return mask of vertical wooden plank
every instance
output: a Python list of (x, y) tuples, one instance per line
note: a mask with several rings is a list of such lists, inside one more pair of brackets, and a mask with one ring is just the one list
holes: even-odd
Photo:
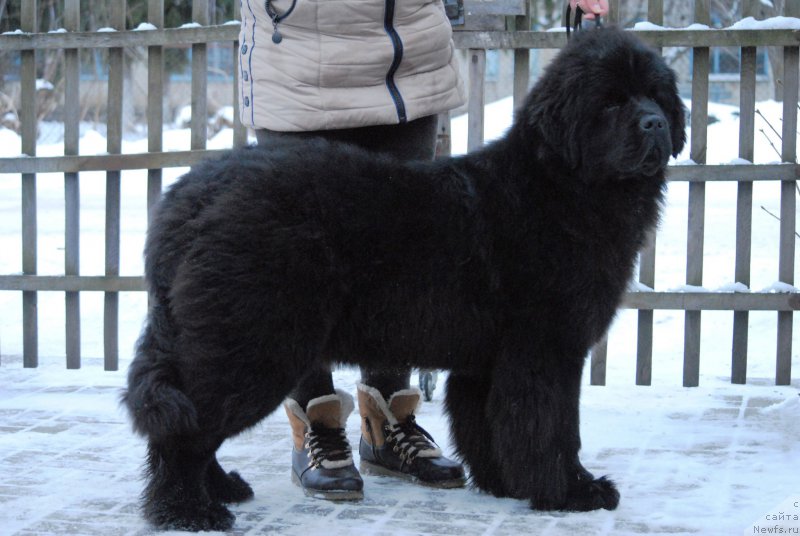
[[(637, 314), (637, 346), (636, 385), (652, 385), (652, 361), (654, 322), (654, 310), (639, 310)], [(655, 288), (656, 246), (657, 235), (654, 229), (646, 240), (645, 246), (640, 253), (639, 264), (639, 283), (651, 288)], [(659, 25), (663, 25), (663, 0), (649, 0), (647, 17), (650, 22)]]
[(436, 142), (435, 158), (450, 156), (452, 152), (451, 123), (450, 112), (443, 112), (438, 115), (438, 130)]
[[(637, 348), (636, 385), (652, 385), (652, 359), (654, 310), (639, 310), (637, 314)], [(639, 282), (647, 287), (654, 288), (655, 282), (655, 273), (656, 231), (654, 230), (648, 233), (645, 246), (640, 254), (639, 265)]]
[[(798, 93), (800, 85), (800, 47), (793, 46), (784, 48), (784, 83), (782, 139), (782, 161), (787, 162), (797, 162)], [(782, 181), (781, 188), (779, 266), (779, 281), (794, 285), (796, 214), (796, 181)], [(789, 385), (791, 381), (793, 311), (778, 312), (777, 352), (776, 365), (776, 385)], [(787, 2), (785, 8), (786, 16), (800, 17), (800, 2)]]
[[(513, 100), (513, 106), (514, 110), (519, 109), (528, 93), (528, 88), (530, 77), (530, 49), (514, 49)], [(531, 31), (530, 4), (530, 0), (525, 4), (526, 15), (513, 17), (514, 31)]]
[(485, 75), (486, 65), (486, 51), (483, 49), (470, 49), (468, 53), (469, 61), (469, 87), (468, 110), (468, 135), (467, 148), (468, 152), (481, 147), (483, 145), (484, 137)]
[(591, 349), (590, 370), (590, 384), (592, 385), (601, 386), (606, 384), (607, 356), (607, 349), (608, 341), (607, 334)]
[[(752, 162), (754, 155), (754, 129), (756, 77), (756, 47), (742, 47), (741, 51), (740, 96), (739, 157)], [(735, 281), (750, 286), (753, 188), (752, 181), (740, 181), (738, 185), (737, 202), (736, 237)], [(737, 384), (746, 383), (749, 311), (735, 311), (734, 316), (732, 350), (731, 382)]]
[(609, 0), (609, 12), (607, 18), (609, 23), (614, 24), (619, 24), (621, 19), (621, 13), (620, 9), (621, 1), (619, 0)]
[(513, 101), (513, 106), (514, 110), (519, 109), (528, 93), (528, 88), (530, 77), (530, 49), (514, 49)]
[[(707, 144), (708, 102), (709, 47), (695, 47), (693, 51), (692, 104), (691, 126), (692, 130), (690, 158), (699, 164), (705, 163)], [(686, 284), (696, 286), (702, 286), (703, 266), (705, 201), (705, 182), (691, 182), (689, 191)], [(699, 386), (700, 345), (701, 335), (701, 311), (686, 311), (685, 316), (683, 386)], [(695, 0), (695, 22), (708, 24), (710, 20), (707, 0)]]
[[(148, 152), (160, 152), (163, 148), (163, 136), (164, 68), (163, 46), (148, 46), (148, 102), (147, 113), (148, 135)], [(148, 169), (147, 200), (148, 222), (153, 217), (153, 210), (161, 195), (163, 175), (162, 169)], [(148, 0), (148, 21), (157, 28), (164, 29), (164, 0)]]
[[(77, 49), (64, 50), (65, 67), (64, 80), (64, 155), (79, 155), (79, 136), (80, 108), (79, 89), (80, 63)], [(65, 275), (79, 275), (80, 243), (80, 194), (78, 173), (64, 173), (65, 189)], [(67, 369), (76, 369), (81, 367), (81, 357), (80, 292), (65, 292), (65, 331)], [(66, 31), (80, 31), (80, 0), (65, 0), (64, 23)]]
[[(192, 150), (205, 149), (207, 140), (207, 45), (203, 43), (192, 44), (192, 67), (191, 102), (192, 112), (191, 135), (191, 146)], [(192, 11), (192, 21), (207, 27), (209, 21), (208, 0), (193, 0)]]
[(664, 13), (663, 0), (648, 0), (648, 7), (647, 20), (652, 23), (659, 25), (663, 25)]
[[(236, 148), (247, 144), (247, 128), (242, 124), (240, 115), (239, 90), (239, 79), (241, 72), (239, 68), (234, 68), (233, 99), (233, 114), (234, 118), (233, 137), (233, 144)], [(233, 66), (239, 66), (240, 44), (238, 39), (234, 41), (231, 53), (233, 54)], [(234, 2), (234, 20), (241, 20), (241, 2)]]
[[(21, 148), (23, 155), (36, 156), (37, 126), (36, 79), (35, 50), (22, 50), (21, 55), (21, 105), (20, 109), (21, 127)], [(37, 274), (37, 215), (36, 192), (36, 174), (22, 174), (21, 195), (22, 229), (22, 270), (24, 274)], [(27, 291), (22, 293), (23, 319), (23, 367), (38, 367), (38, 294), (33, 291)], [(38, 1), (33, 0), (21, 3), (21, 29), (25, 32), (35, 33), (38, 29), (37, 14)]]
[[(107, 109), (107, 152), (112, 155), (121, 153), (124, 71), (124, 52), (122, 48), (109, 48), (108, 98)], [(106, 217), (105, 240), (105, 275), (110, 276), (119, 276), (120, 250), (120, 215), (121, 211), (120, 190), (121, 172), (109, 170), (106, 174)], [(119, 370), (119, 292), (106, 292), (104, 296), (104, 370)], [(126, 1), (118, 0), (109, 4), (110, 14), (110, 26), (117, 30), (125, 30), (125, 21)]]

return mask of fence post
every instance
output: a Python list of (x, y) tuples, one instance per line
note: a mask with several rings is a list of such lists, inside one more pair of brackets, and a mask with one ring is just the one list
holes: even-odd
[[(148, 135), (148, 152), (160, 152), (163, 148), (163, 121), (164, 63), (162, 46), (148, 46), (148, 102), (147, 113)], [(161, 197), (163, 173), (161, 169), (148, 169), (147, 200), (148, 223), (152, 218), (154, 206)], [(164, 0), (148, 0), (148, 22), (160, 29), (164, 29)]]
[[(698, 164), (705, 164), (707, 143), (709, 47), (694, 47), (693, 53), (691, 136), (691, 159)], [(686, 284), (696, 286), (702, 286), (704, 237), (705, 197), (705, 182), (690, 182), (689, 191)], [(687, 387), (699, 385), (700, 344), (701, 332), (701, 310), (685, 312), (683, 385)], [(695, 21), (706, 25), (710, 22), (708, 0), (695, 0)]]
[[(65, 87), (64, 102), (64, 155), (79, 155), (80, 109), (80, 66), (78, 49), (69, 49), (64, 51), (65, 68), (64, 81)], [(80, 270), (80, 189), (78, 173), (64, 173), (65, 191), (65, 275), (78, 275)], [(81, 347), (80, 296), (79, 291), (65, 292), (65, 332), (67, 369), (76, 369), (81, 367)], [(67, 31), (80, 31), (80, 0), (65, 0), (64, 24)]]
[[(756, 78), (756, 47), (743, 47), (741, 50), (739, 136), (739, 157), (752, 162), (754, 156), (755, 104)], [(750, 286), (752, 231), (752, 218), (753, 184), (749, 181), (740, 181), (737, 186), (736, 248), (735, 267), (735, 281)], [(733, 321), (731, 383), (742, 384), (746, 383), (749, 311), (735, 311)]]
[[(197, 150), (205, 149), (207, 140), (207, 69), (207, 45), (203, 43), (194, 43), (192, 47), (192, 64), (191, 99), (192, 116), (191, 127), (191, 150)], [(193, 0), (192, 11), (192, 21), (206, 27), (209, 22), (208, 0)]]
[[(605, 386), (606, 382), (608, 351), (608, 332), (606, 332), (602, 338), (590, 350), (590, 385)], [(620, 17), (619, 9), (620, 5), (620, 0), (609, 0), (609, 8), (608, 21), (613, 24), (619, 23)]]
[[(122, 133), (124, 69), (124, 49), (120, 47), (109, 48), (108, 102), (107, 107), (107, 153), (112, 154), (121, 154)], [(105, 276), (119, 276), (120, 253), (121, 171), (106, 171), (106, 217), (105, 240)], [(115, 291), (107, 291), (104, 296), (104, 370), (118, 370), (119, 364), (119, 293)], [(126, 0), (118, 0), (110, 4), (109, 25), (116, 30), (125, 30)]]
[[(518, 109), (527, 95), (530, 76), (530, 50), (526, 48), (517, 48), (513, 50), (514, 56), (513, 93), (513, 105), (514, 111)], [(530, 15), (531, 9), (530, 0), (525, 2), (525, 10), (526, 14), (521, 16), (516, 16), (512, 19), (513, 23), (513, 29), (516, 31), (531, 31), (531, 19)]]
[[(654, 310), (639, 310), (637, 316), (637, 351), (635, 381), (636, 385), (652, 385), (652, 359), (654, 328)], [(654, 228), (648, 235), (644, 247), (640, 253), (639, 262), (639, 282), (647, 287), (655, 288), (656, 250), (657, 233)], [(648, 21), (654, 24), (663, 25), (663, 0), (648, 0)]]
[[(239, 147), (247, 144), (247, 128), (241, 123), (239, 96), (239, 77), (241, 76), (240, 61), (240, 43), (238, 39), (233, 42), (233, 47), (232, 51), (233, 57), (234, 74), (233, 87), (233, 111), (234, 109), (233, 143), (234, 147)], [(241, 2), (234, 2), (234, 19), (241, 21)]]
[[(21, 152), (28, 156), (36, 156), (38, 113), (36, 98), (36, 67), (34, 50), (22, 50), (21, 55), (21, 105), (20, 109), (21, 127)], [(22, 174), (22, 272), (27, 275), (37, 274), (37, 226), (36, 173)], [(38, 367), (38, 296), (36, 291), (24, 291), (22, 295), (23, 317), (23, 363), (25, 367)], [(21, 3), (21, 29), (25, 32), (34, 33), (38, 31), (38, 23), (37, 19), (38, 1), (33, 0)]]
[[(782, 139), (782, 161), (796, 163), (798, 98), (800, 46), (789, 46), (784, 48), (783, 118)], [(796, 196), (795, 189), (798, 181), (783, 181), (781, 185), (781, 201), (779, 263), (779, 280), (784, 283), (794, 284), (794, 270), (796, 219)], [(789, 385), (791, 381), (793, 311), (778, 312), (778, 323), (776, 369), (776, 385)], [(800, 3), (786, 0), (785, 15), (789, 17), (800, 17)]]
[(468, 137), (467, 150), (468, 152), (481, 147), (484, 141), (484, 119), (485, 89), (486, 49), (470, 49), (468, 54), (469, 60), (469, 89), (468, 112)]

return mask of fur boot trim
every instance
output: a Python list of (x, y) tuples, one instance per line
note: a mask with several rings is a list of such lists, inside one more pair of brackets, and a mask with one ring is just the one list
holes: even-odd
[[(375, 388), (359, 382), (357, 385), (358, 390), (368, 395), (374, 402), (376, 406), (381, 412), (391, 426), (396, 427), (399, 422), (397, 417), (390, 408), (396, 397), (416, 397), (416, 402), (413, 410), (409, 413), (413, 414), (418, 406), (422, 398), (422, 393), (418, 388), (414, 387), (397, 391), (390, 396), (388, 403), (384, 398), (380, 391)], [(414, 456), (425, 458), (435, 458), (443, 456), (441, 449), (437, 448), (429, 448), (418, 451)], [(402, 435), (398, 438), (402, 440)], [(362, 429), (362, 436), (364, 434)]]
[[(347, 419), (355, 408), (353, 396), (344, 391), (337, 389), (335, 394), (326, 395), (312, 399), (308, 402), (307, 411), (304, 411), (298, 402), (290, 398), (285, 399), (284, 405), (296, 438), (298, 433), (306, 433), (311, 427), (311, 421), (307, 413), (315, 413), (314, 408), (318, 409), (325, 404), (338, 403), (338, 415), (326, 415), (325, 423), (326, 427), (345, 428)], [(348, 467), (354, 463), (349, 451), (347, 458), (340, 460), (323, 460), (320, 465), (327, 469), (334, 469)], [(300, 421), (304, 430), (300, 430), (297, 421), (292, 422), (294, 418)]]

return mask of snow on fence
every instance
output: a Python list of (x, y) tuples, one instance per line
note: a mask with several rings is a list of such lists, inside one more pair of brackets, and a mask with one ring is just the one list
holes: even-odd
[[(64, 291), (66, 298), (66, 367), (80, 367), (80, 292), (104, 291), (104, 368), (115, 371), (119, 365), (119, 292), (144, 291), (141, 276), (120, 276), (120, 176), (122, 170), (147, 169), (148, 211), (161, 194), (163, 168), (190, 166), (215, 153), (206, 149), (206, 121), (193, 119), (189, 151), (163, 151), (164, 47), (182, 45), (192, 47), (192, 118), (207, 117), (207, 45), (213, 42), (229, 42), (234, 60), (238, 53), (238, 24), (208, 26), (208, 0), (193, 0), (193, 24), (178, 28), (164, 28), (164, 0), (148, 0), (148, 24), (132, 30), (125, 28), (125, 0), (110, 2), (112, 25), (107, 31), (80, 32), (80, 0), (64, 0), (66, 32), (38, 33), (36, 1), (22, 2), (22, 31), (0, 36), (0, 51), (20, 51), (22, 157), (0, 158), (0, 173), (22, 177), (22, 274), (0, 276), (0, 290), (22, 292), (23, 364), (27, 367), (38, 366), (37, 292)], [(709, 292), (699, 288), (702, 283), (706, 184), (717, 180), (738, 182), (735, 272), (736, 281), (749, 288), (754, 181), (781, 181), (779, 280), (791, 288), (795, 274), (796, 185), (800, 172), (796, 161), (800, 30), (790, 24), (773, 27), (746, 26), (720, 30), (699, 26), (678, 30), (662, 28), (664, 0), (649, 0), (647, 26), (634, 32), (656, 47), (692, 47), (692, 101), (690, 157), (698, 165), (670, 167), (669, 180), (689, 182), (686, 292), (653, 291), (655, 275), (655, 235), (641, 256), (638, 288), (627, 293), (624, 306), (638, 310), (636, 384), (651, 384), (654, 309), (685, 310), (683, 385), (696, 386), (699, 382), (701, 315), (704, 310), (733, 311), (732, 383), (746, 382), (749, 311), (776, 311), (777, 319), (776, 385), (791, 383), (793, 311), (800, 309), (799, 293)], [(757, 46), (782, 47), (784, 63), (781, 164), (705, 165), (708, 120), (709, 48), (720, 46), (741, 48), (739, 157), (753, 162)], [(468, 149), (474, 149), (483, 143), (486, 49), (514, 49), (514, 99), (517, 103), (528, 89), (530, 49), (557, 49), (565, 44), (565, 33), (517, 30), (531, 27), (525, 0), (484, 1), (473, 4), (472, 12), (506, 16), (506, 31), (463, 29), (453, 34), (457, 47), (469, 50)], [(65, 49), (65, 126), (64, 157), (36, 157), (36, 50)], [(79, 49), (107, 49), (109, 54), (107, 155), (79, 155)], [(64, 173), (66, 226), (64, 276), (37, 276), (37, 173)], [(105, 273), (100, 277), (79, 274), (79, 172), (105, 170), (106, 174)], [(147, 153), (121, 154), (122, 126), (123, 52), (126, 47), (148, 47)], [(607, 341), (595, 346), (591, 358), (591, 383), (605, 384)], [(246, 144), (248, 134), (238, 120), (238, 102), (234, 82), (234, 145)], [(695, 22), (709, 23), (708, 0), (695, 0)], [(439, 152), (449, 153), (449, 121), (444, 120)], [(785, 16), (800, 17), (800, 2), (786, 2)], [(619, 4), (612, 0), (612, 23)]]

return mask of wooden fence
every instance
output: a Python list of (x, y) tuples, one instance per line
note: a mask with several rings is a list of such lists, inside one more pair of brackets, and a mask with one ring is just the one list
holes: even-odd
[[(148, 20), (155, 28), (143, 32), (125, 29), (125, 0), (111, 2), (113, 32), (80, 32), (79, 0), (65, 0), (65, 32), (37, 33), (36, 1), (23, 1), (22, 32), (0, 35), (0, 51), (18, 51), (21, 57), (22, 157), (0, 158), (0, 173), (22, 177), (22, 274), (0, 276), (0, 291), (21, 291), (23, 299), (23, 362), (26, 367), (38, 366), (38, 291), (64, 291), (66, 298), (66, 367), (80, 368), (80, 292), (104, 291), (104, 368), (115, 371), (119, 365), (118, 340), (119, 292), (144, 291), (142, 278), (120, 276), (120, 175), (122, 170), (147, 169), (148, 210), (160, 196), (164, 168), (190, 166), (215, 153), (206, 149), (207, 70), (206, 52), (209, 42), (228, 42), (234, 59), (238, 54), (238, 25), (208, 26), (208, 1), (193, 0), (193, 27), (164, 28), (164, 0), (148, 0)], [(692, 47), (691, 159), (700, 165), (671, 167), (669, 180), (689, 182), (686, 285), (702, 285), (706, 184), (714, 181), (738, 182), (735, 272), (736, 281), (750, 286), (751, 229), (754, 181), (781, 181), (779, 280), (793, 285), (795, 272), (796, 186), (800, 171), (796, 160), (800, 31), (787, 29), (657, 30), (638, 31), (640, 37), (658, 47)], [(685, 311), (683, 384), (691, 387), (699, 384), (701, 314), (708, 310), (731, 311), (734, 316), (731, 381), (745, 383), (748, 343), (748, 315), (750, 311), (775, 311), (777, 316), (776, 384), (791, 383), (793, 311), (800, 309), (800, 293), (628, 292), (624, 306), (638, 310), (636, 384), (650, 385), (652, 369), (654, 310), (669, 309)], [(740, 157), (752, 161), (754, 145), (756, 46), (782, 47), (784, 63), (783, 92), (782, 163), (766, 165), (704, 165), (707, 143), (709, 64), (709, 47), (737, 47), (741, 48)], [(468, 148), (473, 149), (483, 143), (484, 101), (483, 93), (487, 49), (514, 49), (514, 100), (519, 101), (528, 89), (530, 49), (558, 49), (566, 43), (564, 32), (527, 31), (531, 27), (524, 0), (475, 3), (475, 10), (483, 9), (488, 13), (506, 15), (507, 31), (460, 30), (454, 33), (457, 47), (469, 50), (469, 105)], [(90, 156), (78, 154), (79, 48), (105, 48), (109, 52), (107, 154)], [(36, 82), (35, 56), (38, 50), (65, 49), (65, 126), (64, 157), (37, 157)], [(189, 151), (163, 151), (164, 46), (186, 45), (192, 48), (192, 110), (191, 145)], [(64, 173), (66, 226), (64, 276), (37, 276), (37, 173)], [(79, 266), (79, 172), (105, 170), (106, 174), (105, 274), (101, 276), (81, 276)], [(122, 126), (123, 51), (127, 47), (148, 47), (148, 151), (140, 154), (121, 154)], [(655, 277), (655, 235), (641, 257), (639, 282), (652, 289)], [(600, 343), (591, 354), (591, 383), (605, 383), (607, 342)], [(663, 0), (649, 0), (649, 21), (659, 25), (663, 20)], [(696, 0), (695, 22), (709, 23), (708, 0)], [(245, 144), (248, 136), (236, 117), (234, 145)], [(785, 16), (800, 17), (800, 2), (786, 1)], [(232, 86), (234, 105), (237, 109), (236, 84)], [(612, 0), (612, 14), (618, 11), (618, 0)]]

